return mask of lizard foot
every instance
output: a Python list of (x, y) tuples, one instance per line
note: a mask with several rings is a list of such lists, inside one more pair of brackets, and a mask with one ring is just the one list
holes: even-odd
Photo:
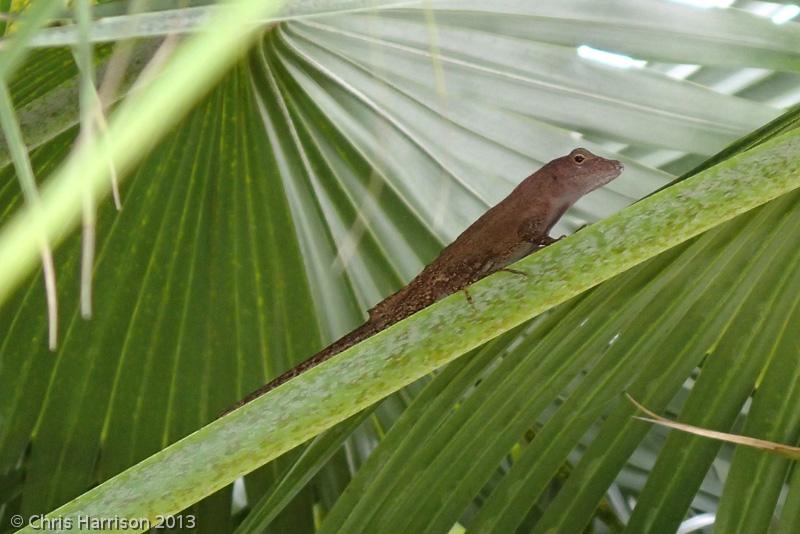
[(553, 238), (546, 235), (540, 239), (536, 244), (539, 249), (543, 248), (559, 241), (568, 236), (564, 235), (557, 238)]
[(523, 271), (518, 270), (510, 268), (502, 268), (498, 270), (521, 276), (527, 277), (531, 276), (529, 274)]
[(474, 311), (477, 313), (478, 311), (469, 292), (467, 288), (462, 289), (462, 290), (467, 300), (467, 301)]

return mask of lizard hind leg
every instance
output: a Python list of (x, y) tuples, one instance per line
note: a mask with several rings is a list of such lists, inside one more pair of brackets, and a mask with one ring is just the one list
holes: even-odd
[(506, 272), (513, 274), (522, 276), (526, 278), (530, 276), (529, 274), (523, 271), (511, 268), (504, 267), (497, 270), (501, 271)]
[(464, 294), (468, 303), (477, 314), (478, 311), (470, 294), (467, 288), (463, 288), (462, 291)]

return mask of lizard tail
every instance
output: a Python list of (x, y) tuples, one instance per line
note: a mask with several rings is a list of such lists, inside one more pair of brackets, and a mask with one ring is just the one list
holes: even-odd
[(276, 388), (286, 382), (367, 338), (377, 331), (371, 321), (367, 322), (301, 363), (285, 372), (259, 388), (250, 393), (220, 414), (221, 417)]

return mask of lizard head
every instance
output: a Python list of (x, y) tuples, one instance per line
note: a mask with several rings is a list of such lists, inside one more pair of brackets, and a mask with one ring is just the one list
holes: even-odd
[(567, 193), (579, 197), (608, 183), (620, 175), (624, 168), (623, 164), (616, 160), (611, 160), (598, 156), (583, 148), (577, 148), (567, 155), (552, 161), (548, 166), (552, 166), (550, 177), (556, 183), (559, 189), (563, 189)]

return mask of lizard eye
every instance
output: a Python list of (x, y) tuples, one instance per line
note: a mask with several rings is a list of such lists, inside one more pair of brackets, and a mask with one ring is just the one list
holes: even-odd
[(580, 154), (576, 154), (573, 158), (574, 161), (579, 165), (583, 163), (586, 159), (586, 158), (584, 155)]

